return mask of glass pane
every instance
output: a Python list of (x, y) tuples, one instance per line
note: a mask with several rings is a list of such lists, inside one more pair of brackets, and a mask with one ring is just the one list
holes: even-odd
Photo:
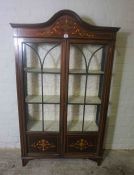
[[(40, 67), (41, 69), (41, 64), (39, 63), (43, 63), (44, 60), (43, 68), (46, 69), (53, 69), (61, 71), (60, 70), (60, 64), (61, 50), (61, 46), (60, 44), (52, 43), (24, 43), (23, 45), (25, 50), (26, 50), (25, 57), (26, 55), (26, 67), (24, 68), (37, 68), (35, 69), (37, 73), (37, 69), (39, 71)], [(24, 54), (23, 55), (24, 57)]]
[(36, 95), (37, 96), (42, 94), (41, 83), (41, 74), (39, 74), (27, 73), (26, 77), (27, 75), (27, 94), (30, 95)]
[(27, 130), (32, 131), (42, 131), (42, 106), (38, 104), (28, 104), (28, 112), (27, 116), (28, 114), (27, 119)]
[(85, 108), (85, 114), (84, 127), (84, 131), (97, 131), (98, 130), (98, 126), (97, 123), (98, 123), (96, 118), (97, 116), (96, 117), (97, 113), (97, 106), (94, 105), (90, 106), (86, 105)]
[(103, 64), (104, 60), (103, 53), (103, 46), (99, 45), (83, 44), (71, 44), (70, 47), (69, 69), (69, 75), (68, 84), (69, 82), (68, 91), (68, 104), (67, 127), (68, 131), (81, 131), (79, 132), (88, 131), (98, 131), (99, 109), (99, 105), (101, 105), (101, 98), (100, 91), (101, 93), (100, 82), (100, 78), (102, 78), (104, 71)]
[[(89, 72), (94, 70), (95, 71), (103, 71), (102, 68), (102, 61), (103, 47), (102, 45), (98, 45), (84, 44), (74, 44), (70, 46), (70, 61), (69, 68), (71, 73), (72, 69), (79, 70), (81, 71), (84, 70), (86, 71), (86, 65), (87, 63), (88, 69)], [(85, 61), (86, 59), (86, 62)]]
[(43, 87), (43, 91), (44, 95), (55, 95), (56, 97), (56, 95), (60, 97), (60, 75), (58, 74), (43, 74), (43, 84), (44, 82)]
[[(67, 127), (68, 131), (82, 131), (83, 119), (83, 105), (68, 105), (68, 114)], [(85, 115), (83, 131), (98, 131), (98, 127), (96, 119), (96, 113), (97, 107), (93, 105), (91, 106), (86, 106), (85, 109)]]
[[(69, 75), (69, 79), (68, 94), (70, 96), (84, 96), (85, 94), (85, 86), (86, 76), (80, 75), (71, 75), (73, 74)], [(98, 96), (99, 90), (99, 88), (100, 76), (92, 75), (94, 76), (88, 75), (87, 80), (87, 86), (86, 95), (89, 96)]]
[(59, 117), (60, 113), (59, 110), (60, 112), (60, 107), (59, 105), (55, 105), (51, 104), (52, 105), (44, 105), (44, 127), (45, 129), (43, 130), (48, 131), (57, 131), (55, 132), (59, 131)]
[(60, 115), (59, 111), (60, 97), (60, 69), (61, 49), (61, 45), (56, 43), (39, 43), (36, 42), (32, 43), (24, 43), (23, 46), (23, 60), (24, 64), (25, 96), (26, 108), (27, 114), (27, 118), (28, 122), (27, 129), (33, 131), (55, 131), (55, 132), (59, 131), (59, 121)]

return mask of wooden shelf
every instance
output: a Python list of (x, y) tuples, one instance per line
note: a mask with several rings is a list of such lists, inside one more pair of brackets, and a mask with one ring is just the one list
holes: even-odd
[[(69, 74), (75, 74), (78, 75), (76, 74), (81, 75), (86, 75), (86, 70), (84, 69), (70, 69), (69, 72)], [(88, 73), (88, 75), (97, 75), (104, 74), (104, 72), (99, 70), (89, 70)]]
[[(82, 131), (82, 123), (84, 122), (81, 121), (76, 120), (72, 121), (68, 121), (67, 126), (67, 130), (71, 132), (74, 131)], [(84, 125), (84, 131), (98, 131), (98, 127), (96, 123), (94, 122), (96, 121), (93, 121), (85, 120)]]
[[(60, 102), (60, 96), (56, 95), (47, 95), (43, 96), (43, 103), (46, 104), (59, 104)], [(30, 95), (26, 97), (25, 102), (30, 104), (31, 103), (32, 104), (37, 103), (41, 104), (42, 102), (42, 96), (40, 95)]]
[[(52, 131), (59, 132), (59, 121), (57, 120), (45, 120), (44, 123), (44, 130), (47, 131)], [(67, 126), (67, 128), (68, 132), (77, 131), (82, 131), (82, 121), (78, 121), (76, 120), (74, 121), (68, 121)], [(42, 131), (42, 121), (40, 120), (29, 120), (28, 123), (28, 131)], [(96, 123), (94, 122), (96, 121), (85, 121), (84, 131), (98, 131), (98, 127)]]
[[(60, 69), (56, 68), (44, 68), (43, 71), (43, 73), (50, 74), (60, 74)], [(86, 70), (84, 69), (70, 69), (69, 72), (69, 74), (80, 75), (86, 75)], [(28, 67), (23, 69), (25, 70), (24, 71), (28, 72), (29, 73), (41, 73), (42, 72), (40, 68), (38, 68), (30, 67), (32, 68)], [(100, 75), (104, 74), (104, 72), (99, 70), (90, 70), (88, 73), (88, 75)]]
[[(69, 96), (68, 100), (68, 104), (84, 104), (84, 96)], [(87, 96), (86, 99), (86, 104), (92, 105), (95, 104), (101, 104), (101, 101), (99, 97), (95, 96)]]
[[(47, 131), (53, 131), (58, 132), (59, 130), (59, 121), (55, 120), (57, 121), (53, 120), (45, 120), (44, 123), (44, 130)], [(28, 123), (28, 131), (42, 131), (42, 121), (40, 120), (29, 120)]]
[[(56, 68), (44, 68), (43, 71), (43, 73), (50, 74), (60, 74), (60, 69)], [(40, 68), (28, 67), (23, 69), (25, 70), (24, 71), (28, 72), (29, 73), (41, 73), (42, 72)]]
[[(56, 95), (46, 95), (44, 96), (43, 97), (43, 103), (46, 104), (60, 104), (60, 96)], [(84, 103), (84, 96), (69, 96), (68, 100), (68, 104), (79, 104), (83, 105)], [(41, 94), (40, 96), (32, 95), (30, 95), (26, 97), (25, 102), (31, 104), (29, 103), (34, 104), (38, 103), (41, 104), (42, 102), (42, 98)], [(86, 99), (86, 104), (89, 105), (97, 105), (101, 104), (101, 101), (99, 97), (95, 96), (90, 96), (89, 98), (89, 95)]]

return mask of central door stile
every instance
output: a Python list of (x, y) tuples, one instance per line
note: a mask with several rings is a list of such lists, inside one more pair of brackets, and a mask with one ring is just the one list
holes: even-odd
[(65, 124), (66, 120), (65, 122), (66, 108), (66, 93), (67, 89), (66, 84), (66, 59), (67, 55), (66, 57), (67, 52), (66, 49), (67, 45), (66, 40), (63, 40), (62, 45), (61, 61), (61, 70), (60, 91), (61, 92), (60, 101), (61, 102), (60, 105), (60, 143), (59, 148), (60, 146), (60, 153), (62, 158), (64, 155), (65, 139)]
[(60, 120), (61, 120), (60, 124), (61, 136), (61, 156), (65, 157), (64, 156), (66, 144), (67, 126), (66, 124), (67, 122), (67, 109), (68, 93), (68, 80), (69, 58), (69, 43), (67, 39), (65, 39), (62, 46), (63, 46), (62, 52), (61, 67), (61, 109), (60, 107), (61, 116)]

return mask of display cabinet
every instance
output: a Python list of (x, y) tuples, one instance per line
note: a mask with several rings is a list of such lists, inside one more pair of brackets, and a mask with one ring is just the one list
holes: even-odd
[(116, 38), (116, 32), (120, 29), (113, 27), (100, 27), (91, 25), (85, 22), (75, 13), (69, 10), (62, 10), (57, 13), (47, 22), (39, 24), (10, 24), (13, 28), (14, 34), (15, 53), (16, 61), (16, 70), (17, 88), (18, 100), (19, 120), (21, 144), (22, 162), (24, 166), (29, 160), (36, 158), (89, 158), (97, 161), (99, 165), (102, 159), (104, 135), (109, 98), (110, 86), (115, 42)]

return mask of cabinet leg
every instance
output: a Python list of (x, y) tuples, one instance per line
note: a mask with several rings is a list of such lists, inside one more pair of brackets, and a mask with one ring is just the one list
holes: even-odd
[(26, 164), (27, 164), (29, 160), (25, 159), (22, 159), (22, 166), (26, 166)]
[(97, 161), (97, 165), (100, 166), (102, 162), (102, 159), (98, 159)]

